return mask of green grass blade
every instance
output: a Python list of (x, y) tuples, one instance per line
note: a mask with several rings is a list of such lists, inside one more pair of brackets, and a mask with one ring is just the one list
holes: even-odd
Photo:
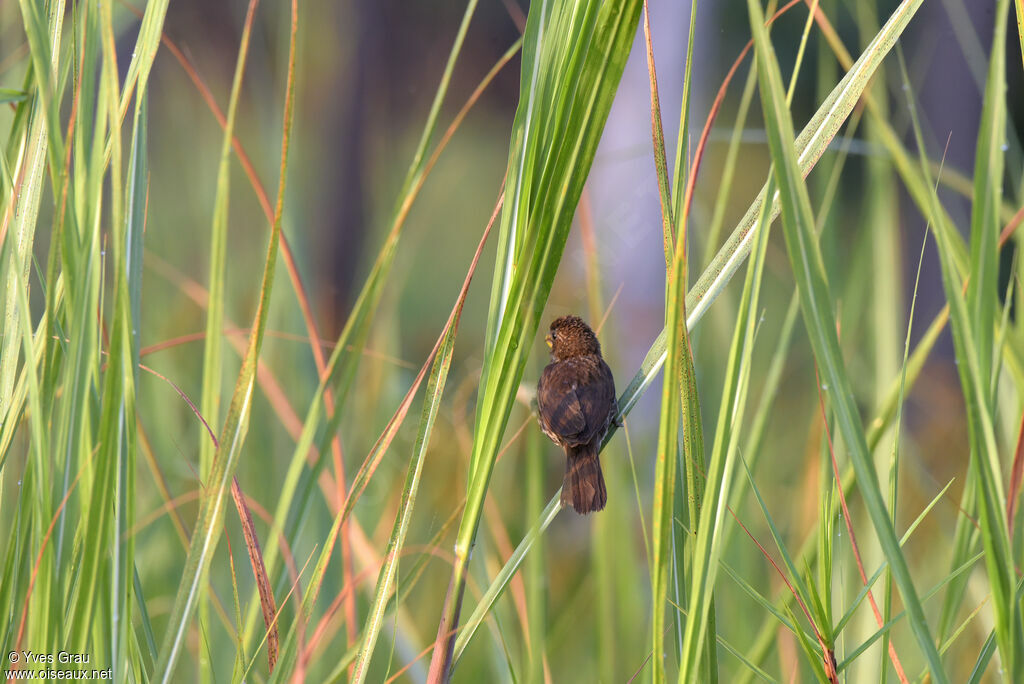
[(160, 44), (164, 22), (169, 4), (169, 0), (152, 0), (147, 3), (127, 72), (119, 106), (122, 118), (127, 110), (133, 91), (140, 99), (147, 90), (149, 76)]
[[(1002, 198), (1004, 159), (1003, 146), (1006, 139), (1006, 66), (1005, 61), (1008, 0), (1000, 0), (996, 6), (996, 19), (976, 149), (974, 175), (974, 200), (972, 205), (970, 249), (971, 273), (966, 299), (977, 350), (979, 370), (985, 378), (992, 377), (995, 326), (997, 321), (996, 310), (999, 302), (998, 285), (998, 240), (1001, 227), (999, 213)], [(981, 398), (991, 405), (993, 399), (987, 391)]]
[(251, 406), (257, 359), (261, 350), (274, 278), (283, 211), (293, 116), (296, 37), (298, 22), (297, 3), (293, 0), (291, 12), (291, 23), (281, 155), (281, 172), (275, 216), (268, 245), (258, 304), (246, 353), (236, 384), (207, 485), (208, 492), (204, 500), (197, 525), (193, 533), (182, 582), (176, 595), (156, 670), (156, 677), (162, 682), (171, 681), (177, 660), (181, 654), (188, 625), (213, 552), (219, 539), (226, 495), (238, 463), (240, 448), (245, 439)]
[[(705, 639), (711, 636), (706, 631), (725, 533), (723, 523), (731, 489), (746, 403), (754, 341), (759, 313), (759, 297), (770, 228), (767, 205), (762, 205), (758, 223), (763, 228), (757, 231), (755, 259), (749, 265), (729, 354), (712, 453), (708, 462), (704, 497), (696, 526), (687, 597), (687, 617), (678, 677), (680, 683), (695, 681), (702, 658), (701, 649)], [(766, 191), (773, 193), (774, 182), (769, 180)]]
[(454, 649), (453, 663), (457, 663), (465, 649), (491, 610), (521, 566), (524, 559), (557, 515), (562, 509), (559, 491), (547, 504), (538, 519), (523, 538), (513, 553), (485, 591), (473, 612), (466, 620), (457, 637)]
[[(645, 2), (644, 20), (651, 99), (652, 137), (663, 224), (663, 241), (666, 259), (666, 329), (673, 332), (668, 341), (667, 358), (660, 414), (652, 518), (652, 563), (651, 567), (653, 682), (665, 681), (664, 645), (666, 604), (669, 599), (669, 587), (673, 587), (674, 603), (680, 603), (680, 576), (684, 571), (684, 558), (689, 552), (689, 537), (681, 535), (673, 521), (676, 511), (682, 509), (682, 503), (676, 500), (678, 465), (683, 463), (688, 521), (696, 521), (703, 496), (704, 447), (691, 343), (686, 328), (685, 300), (687, 281), (687, 217), (679, 197), (674, 208), (670, 193), (667, 163), (647, 7)], [(689, 80), (684, 82), (680, 136), (677, 146), (677, 156), (681, 154), (688, 116)], [(677, 657), (682, 648), (682, 631), (680, 621), (676, 620)], [(692, 55), (693, 24), (696, 7), (696, 2), (691, 11), (691, 28), (688, 54)], [(681, 192), (681, 180), (677, 175), (674, 180), (677, 194)], [(677, 157), (676, 174), (687, 165)], [(708, 650), (713, 652), (713, 639)]]
[(672, 176), (673, 181), (671, 194), (673, 201), (672, 215), (679, 218), (683, 213), (684, 189), (687, 184), (687, 175), (689, 167), (688, 147), (690, 142), (689, 137), (690, 104), (692, 83), (693, 49), (695, 42), (695, 33), (697, 22), (697, 8), (699, 3), (695, 0), (691, 4), (688, 28), (687, 46), (683, 78), (683, 91), (680, 111), (677, 140), (674, 159), (674, 170)]
[[(976, 169), (978, 189), (989, 196), (975, 196), (976, 211), (972, 213), (971, 281), (964, 297), (955, 265), (954, 244), (955, 225), (947, 222), (934, 189), (931, 194), (931, 220), (939, 251), (945, 295), (950, 307), (957, 367), (966, 404), (971, 452), (971, 470), (965, 487), (975, 487), (973, 503), (965, 490), (965, 504), (978, 507), (980, 536), (984, 549), (995, 617), (995, 635), (1003, 663), (1004, 681), (1016, 681), (1024, 677), (1024, 629), (1020, 604), (1015, 595), (1015, 568), (1006, 515), (1005, 494), (991, 411), (990, 372), (983, 364), (992, 362), (991, 351), (983, 353), (980, 345), (993, 341), (996, 301), (984, 301), (983, 286), (975, 286), (975, 278), (996, 278), (991, 264), (984, 263), (994, 258), (999, 225), (990, 223), (991, 209), (977, 208), (977, 204), (997, 202), (1002, 186), (1001, 163), (987, 161)], [(996, 32), (983, 112), (983, 122), (979, 136), (979, 158), (991, 155), (989, 138), (1002, 135), (1001, 128), (1005, 74), (1002, 59), (1008, 2), (1001, 0), (1002, 13), (997, 13)], [(911, 117), (919, 150), (924, 150), (920, 127), (916, 115)], [(958, 564), (969, 548), (969, 544), (956, 544), (953, 562)], [(998, 178), (988, 178), (992, 162), (1001, 168)], [(977, 231), (989, 231), (993, 225), (996, 231), (990, 239), (976, 235)], [(927, 166), (922, 162), (922, 172), (928, 177)], [(990, 295), (997, 297), (993, 280)]]
[[(67, 624), (71, 644), (81, 652), (87, 651), (94, 615), (107, 616), (100, 605), (106, 599), (111, 623), (129, 610), (131, 582), (128, 570), (134, 565), (132, 540), (122, 546), (121, 533), (133, 516), (134, 468), (134, 434), (135, 422), (131, 308), (128, 280), (129, 246), (126, 241), (131, 226), (125, 223), (126, 210), (121, 157), (121, 124), (116, 102), (119, 89), (111, 7), (107, 4), (100, 8), (100, 27), (104, 37), (103, 62), (101, 76), (103, 96), (97, 107), (112, 141), (110, 171), (111, 208), (110, 213), (114, 296), (109, 356), (106, 374), (102, 379), (102, 399), (97, 435), (100, 441), (95, 460), (96, 475), (84, 527), (84, 551), (72, 618)], [(125, 654), (127, 623), (120, 623), (112, 635), (110, 657), (120, 664)], [(102, 580), (110, 581), (108, 595), (100, 585)], [(106, 553), (112, 549), (113, 563)], [(134, 136), (141, 130), (136, 124)], [(118, 504), (111, 509), (110, 500)], [(143, 152), (140, 145), (134, 151)]]
[(123, 236), (114, 231), (113, 252), (118, 265), (115, 283), (114, 342), (109, 359), (108, 375), (121, 376), (107, 386), (116, 388), (117, 395), (105, 397), (104, 406), (116, 407), (108, 430), (101, 416), (103, 448), (116, 445), (115, 513), (113, 534), (112, 631), (113, 675), (119, 678), (127, 675), (120, 668), (128, 661), (127, 652), (133, 637), (131, 609), (134, 603), (135, 540), (132, 529), (136, 516), (136, 476), (135, 457), (137, 450), (136, 390), (140, 349), (139, 332), (141, 305), (143, 241), (148, 193), (147, 95), (139, 94), (133, 122), (123, 217)]
[[(210, 237), (208, 301), (203, 356), (203, 367), (200, 412), (211, 425), (220, 425), (220, 400), (222, 381), (223, 340), (222, 335), (226, 285), (227, 237), (229, 218), (231, 159), (231, 148), (240, 95), (248, 54), (253, 14), (256, 4), (253, 0), (249, 5), (241, 36), (230, 94), (217, 174), (214, 208)], [(200, 476), (205, 478), (210, 469), (215, 446), (205, 434), (201, 434), (199, 449)]]
[[(17, 159), (11, 178), (21, 178), (21, 186), (3, 203), (6, 211), (8, 201), (17, 205), (10, 228), (10, 237), (16, 246), (13, 267), (7, 268), (4, 286), (4, 330), (20, 330), (17, 279), (27, 290), (36, 227), (44, 185), (44, 171), (49, 161), (52, 174), (57, 174), (62, 160), (62, 147), (59, 126), (59, 101), (54, 101), (52, 74), (57, 68), (58, 53), (51, 47), (60, 44), (64, 11), (54, 11), (49, 26), (41, 14), (41, 7), (27, 0), (22, 0), (20, 6), (32, 59), (35, 91), (29, 109), (22, 107), (22, 111), (29, 111), (26, 134), (19, 146)], [(11, 402), (22, 343), (16, 334), (5, 336), (0, 347), (0, 417), (6, 418)]]
[(461, 307), (453, 323), (448, 329), (441, 349), (436, 356), (427, 386), (420, 423), (413, 453), (408, 469), (399, 509), (385, 555), (385, 564), (378, 576), (377, 586), (373, 601), (369, 609), (359, 653), (351, 681), (358, 683), (365, 682), (368, 669), (397, 572), (399, 556), (404, 546), (429, 441), (445, 387), (454, 349), (454, 344), (461, 312)]
[(829, 393), (842, 437), (848, 448), (865, 504), (906, 606), (911, 626), (934, 679), (940, 683), (947, 680), (916, 592), (907, 562), (901, 551), (875, 476), (864, 432), (854, 400), (837, 339), (827, 278), (814, 231), (814, 222), (809, 198), (792, 140), (792, 122), (784, 100), (781, 75), (765, 31), (760, 7), (752, 0), (747, 0), (756, 51), (761, 95), (777, 182), (778, 180), (787, 248), (799, 291), (804, 319), (823, 381), (831, 388)]
[(1018, 36), (1020, 41), (1022, 61), (1024, 61), (1024, 0), (1014, 0), (1014, 4), (1017, 21)]
[[(656, 174), (662, 217), (663, 246), (667, 273), (672, 271), (674, 261), (675, 219), (681, 215), (675, 212), (673, 205), (669, 182), (662, 118), (653, 51), (647, 2), (644, 2), (643, 24), (646, 48), (647, 64), (650, 85), (652, 136)], [(684, 81), (684, 93), (683, 108), (688, 105), (689, 83)], [(691, 42), (692, 40), (692, 20), (691, 22)], [(656, 648), (655, 653), (662, 652)], [(696, 2), (693, 9), (695, 13)]]
[[(203, 341), (202, 372), (200, 403), (200, 413), (210, 425), (219, 426), (221, 421), (221, 398), (223, 382), (223, 336), (227, 270), (227, 238), (228, 234), (232, 143), (242, 84), (245, 72), (256, 0), (250, 0), (239, 43), (222, 140), (217, 174), (209, 253), (209, 277), (205, 334)], [(200, 478), (204, 480), (211, 471), (216, 444), (202, 430), (199, 434), (199, 455), (198, 462)], [(208, 599), (204, 595), (199, 597), (199, 620), (201, 625), (209, 624)], [(129, 80), (137, 63), (133, 60), (128, 76)]]
[[(537, 684), (543, 681), (547, 634), (546, 625), (546, 555), (542, 540), (538, 538), (534, 552), (529, 556), (524, 573), (524, 581), (527, 591), (526, 597), (528, 616), (527, 656), (525, 664), (526, 680), (529, 684)], [(526, 474), (528, 485), (527, 511), (543, 510), (543, 478), (544, 456), (542, 446), (543, 434), (538, 430), (531, 430), (526, 437)], [(612, 570), (609, 566), (607, 555), (603, 554), (613, 542), (611, 530), (606, 527), (595, 533), (595, 553), (599, 586), (609, 587), (608, 595), (603, 604), (602, 615), (612, 614)], [(602, 645), (614, 649), (613, 620), (609, 620), (599, 638)], [(610, 677), (614, 672), (614, 653), (602, 654), (602, 672)]]

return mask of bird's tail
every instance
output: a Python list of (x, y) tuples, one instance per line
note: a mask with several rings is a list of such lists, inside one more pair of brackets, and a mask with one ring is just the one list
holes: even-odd
[(597, 444), (571, 447), (566, 450), (567, 462), (561, 497), (562, 503), (573, 508), (580, 515), (602, 510), (606, 506), (607, 494), (597, 451)]

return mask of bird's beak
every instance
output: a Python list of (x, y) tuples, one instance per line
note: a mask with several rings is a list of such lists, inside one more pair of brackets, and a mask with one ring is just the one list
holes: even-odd
[(548, 347), (551, 348), (553, 347), (553, 338), (551, 334), (549, 334), (545, 337), (545, 341)]

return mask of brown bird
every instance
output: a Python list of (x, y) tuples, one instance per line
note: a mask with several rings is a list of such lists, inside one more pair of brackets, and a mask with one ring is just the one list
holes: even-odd
[(539, 381), (537, 395), (540, 425), (545, 434), (565, 450), (567, 462), (561, 497), (562, 502), (581, 514), (602, 510), (608, 499), (598, 456), (602, 440), (617, 413), (616, 394), (612, 372), (601, 356), (600, 344), (590, 327), (577, 316), (563, 316), (552, 322), (546, 341), (551, 350), (552, 361), (544, 370)]

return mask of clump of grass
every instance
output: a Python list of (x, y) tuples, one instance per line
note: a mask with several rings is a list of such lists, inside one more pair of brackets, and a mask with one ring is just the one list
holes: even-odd
[[(110, 4), (19, 3), (0, 12), (0, 31), (24, 46), (0, 49), (0, 275), (5, 333), (0, 340), (0, 520), (10, 532), (0, 546), (0, 635), (5, 671), (76, 666), (27, 656), (76, 652), (117, 680), (341, 681), (560, 680), (744, 681), (793, 679), (1024, 680), (1019, 497), (1024, 472), (1022, 259), (1000, 278), (1000, 256), (1020, 245), (1019, 146), (1008, 115), (1006, 43), (1010, 2), (998, 0), (986, 67), (974, 169), (966, 175), (929, 146), (914, 79), (896, 46), (923, 3), (903, 0), (886, 16), (862, 2), (853, 18), (863, 49), (851, 56), (834, 24), (844, 16), (832, 2), (748, 3), (751, 61), (721, 176), (708, 174), (709, 138), (745, 59), (738, 57), (693, 144), (698, 8), (691, 6), (677, 140), (666, 144), (654, 46), (677, 38), (650, 21), (642, 0), (532, 2), (520, 37), (486, 70), (442, 134), (453, 81), (471, 66), (463, 54), (479, 5), (467, 2), (416, 143), (339, 335), (324, 342), (302, 256), (288, 238), (301, 213), (288, 178), (314, 156), (293, 142), (304, 54), (317, 50), (316, 8), (292, 2), (279, 14), (247, 2), (225, 110), (185, 51), (163, 32), (170, 4), (154, 0), (141, 11)], [(662, 221), (649, 232), (665, 257), (664, 326), (630, 381), (613, 332), (627, 316), (608, 294), (599, 216), (582, 216), (587, 287), (557, 288), (577, 209), (641, 19), (650, 88), (652, 160)], [(605, 438), (611, 508), (585, 521), (566, 516), (545, 472), (547, 449), (530, 417), (537, 331), (549, 308), (588, 306), (620, 375), (622, 423), (664, 367), (656, 429), (641, 419)], [(406, 282), (395, 260), (432, 258), (405, 237), (429, 190), (483, 93), (517, 55), (521, 84), (498, 202), (469, 230), (477, 250), (466, 264), (446, 263), (434, 283)], [(201, 269), (155, 254), (175, 191), (152, 179), (166, 170), (169, 99), (206, 103), (215, 135), (180, 139), (198, 167), (211, 158), (209, 212), (193, 235)], [(919, 379), (943, 365), (959, 379), (960, 408), (942, 420), (966, 432), (966, 448), (948, 447), (954, 480), (928, 481), (924, 434), (906, 418)], [(910, 316), (933, 316), (916, 341), (900, 300), (904, 236), (916, 236), (898, 216), (896, 184), (904, 188), (936, 248), (919, 253), (940, 266), (942, 310), (920, 312), (916, 287)], [(250, 140), (251, 35), (282, 20), (277, 37), (276, 139)], [(724, 241), (720, 232), (742, 192), (741, 140), (759, 101), (770, 164), (760, 191)], [(450, 294), (451, 307), (435, 315), (426, 357), (405, 340), (402, 292), (430, 287)], [(812, 68), (822, 102), (797, 136), (791, 111)], [(794, 14), (802, 30), (787, 88), (778, 47)], [(186, 69), (189, 90), (168, 95), (152, 70), (174, 60)], [(940, 184), (970, 200), (969, 240), (962, 238)], [(486, 306), (474, 309), (472, 283), (490, 268)], [(703, 240), (707, 265), (691, 278), (693, 240)], [(265, 220), (265, 232), (235, 233), (250, 213)], [(747, 261), (738, 301), (721, 295)], [(897, 98), (884, 87), (889, 63), (900, 66)], [(154, 315), (180, 299), (194, 303), (187, 315)], [(872, 143), (866, 165), (851, 152), (861, 134)], [(933, 358), (947, 325), (954, 357)], [(235, 266), (256, 243), (254, 272)], [(256, 203), (232, 176), (238, 160)], [(714, 305), (723, 325), (698, 327)], [(449, 225), (442, 239), (455, 243), (465, 235)], [(224, 515), (229, 489), (239, 517)], [(280, 253), (288, 280), (275, 277)], [(807, 472), (799, 486), (782, 475)]]

